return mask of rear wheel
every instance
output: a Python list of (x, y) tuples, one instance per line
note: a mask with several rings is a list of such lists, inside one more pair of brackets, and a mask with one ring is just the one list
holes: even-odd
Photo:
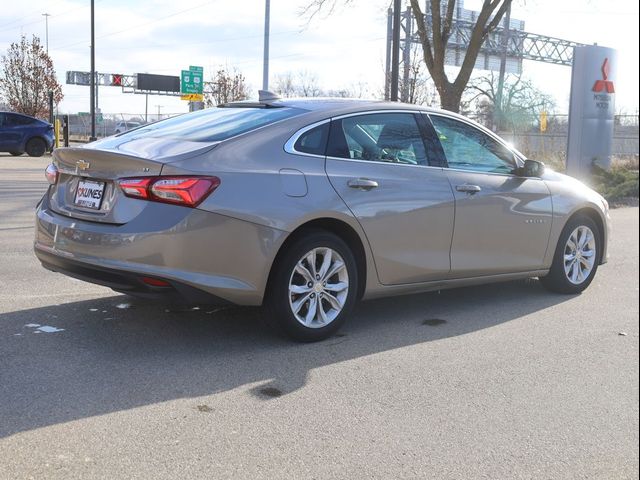
[(579, 215), (569, 220), (565, 226), (560, 236), (551, 268), (548, 275), (540, 279), (543, 285), (548, 289), (555, 292), (569, 294), (579, 293), (588, 287), (595, 275), (598, 267), (600, 252), (601, 241), (598, 228), (594, 221), (585, 215)]
[(8, 152), (13, 156), (20, 156), (25, 152), (15, 151), (11, 151), (13, 152)]
[(328, 232), (315, 230), (295, 241), (279, 259), (271, 278), (267, 295), (268, 319), (270, 326), (296, 340), (308, 342), (323, 340), (334, 334), (344, 323), (356, 300), (357, 288), (357, 270), (354, 256), (345, 242), (338, 237)]
[(46, 151), (46, 143), (40, 138), (32, 138), (27, 142), (26, 147), (26, 152), (29, 156), (34, 157), (39, 157), (43, 155)]

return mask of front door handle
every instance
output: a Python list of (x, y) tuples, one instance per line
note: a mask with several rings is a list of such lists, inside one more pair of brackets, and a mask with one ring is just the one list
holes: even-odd
[(466, 184), (462, 185), (457, 185), (455, 189), (459, 192), (464, 192), (469, 194), (472, 195), (481, 191), (481, 187), (476, 185), (473, 185)]
[(355, 179), (352, 179), (347, 182), (347, 185), (351, 188), (353, 188), (365, 190), (369, 190), (375, 188), (379, 186), (378, 182), (365, 178), (359, 178)]

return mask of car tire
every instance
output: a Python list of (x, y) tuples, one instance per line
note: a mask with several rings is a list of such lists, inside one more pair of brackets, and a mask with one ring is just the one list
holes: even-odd
[(44, 155), (47, 149), (46, 143), (40, 138), (32, 138), (27, 142), (25, 150), (28, 156), (33, 157), (40, 157)]
[(557, 244), (551, 268), (547, 276), (540, 278), (541, 283), (549, 290), (557, 293), (568, 294), (578, 294), (588, 287), (596, 273), (601, 255), (602, 242), (597, 225), (592, 219), (584, 215), (577, 215), (569, 220), (563, 229)]
[(20, 156), (25, 152), (15, 151), (11, 151), (13, 152), (8, 152), (13, 156)]
[(279, 333), (301, 342), (311, 342), (323, 340), (332, 336), (341, 328), (354, 305), (357, 297), (358, 285), (357, 270), (354, 256), (347, 244), (338, 236), (323, 230), (309, 230), (287, 246), (283, 254), (278, 256), (269, 281), (266, 297), (267, 323)]

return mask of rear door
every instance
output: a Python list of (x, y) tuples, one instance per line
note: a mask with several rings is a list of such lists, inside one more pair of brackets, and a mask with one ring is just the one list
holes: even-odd
[(449, 251), (453, 228), (454, 198), (445, 172), (439, 164), (432, 147), (424, 142), (420, 125), (420, 113), (404, 112), (375, 112), (332, 119), (327, 150), (326, 171), (333, 186), (362, 226), (372, 250), (380, 282), (387, 285), (413, 283), (441, 279), (448, 275), (450, 270)]
[(10, 113), (0, 113), (0, 140), (0, 150), (7, 151), (19, 151), (24, 147), (23, 142), (24, 130), (18, 120), (23, 117)]
[(515, 175), (514, 170), (518, 165), (514, 153), (497, 139), (468, 122), (441, 115), (429, 114), (448, 163), (446, 173), (456, 199), (455, 227), (451, 247), (451, 275), (455, 278), (536, 270), (542, 267), (551, 229), (552, 211), (551, 195), (545, 183), (540, 178), (528, 178)]

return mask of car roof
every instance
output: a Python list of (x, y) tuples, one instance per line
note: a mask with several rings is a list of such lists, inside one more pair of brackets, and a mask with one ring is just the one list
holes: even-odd
[(420, 105), (397, 102), (364, 99), (344, 98), (320, 97), (302, 97), (298, 98), (284, 98), (270, 99), (262, 102), (253, 100), (232, 102), (222, 105), (218, 107), (232, 108), (253, 107), (272, 108), (283, 107), (296, 108), (307, 111), (310, 113), (322, 113), (326, 115), (332, 116), (376, 110), (402, 110), (421, 111), (427, 113), (436, 113), (458, 118), (469, 121), (469, 119), (453, 112), (436, 108)]

